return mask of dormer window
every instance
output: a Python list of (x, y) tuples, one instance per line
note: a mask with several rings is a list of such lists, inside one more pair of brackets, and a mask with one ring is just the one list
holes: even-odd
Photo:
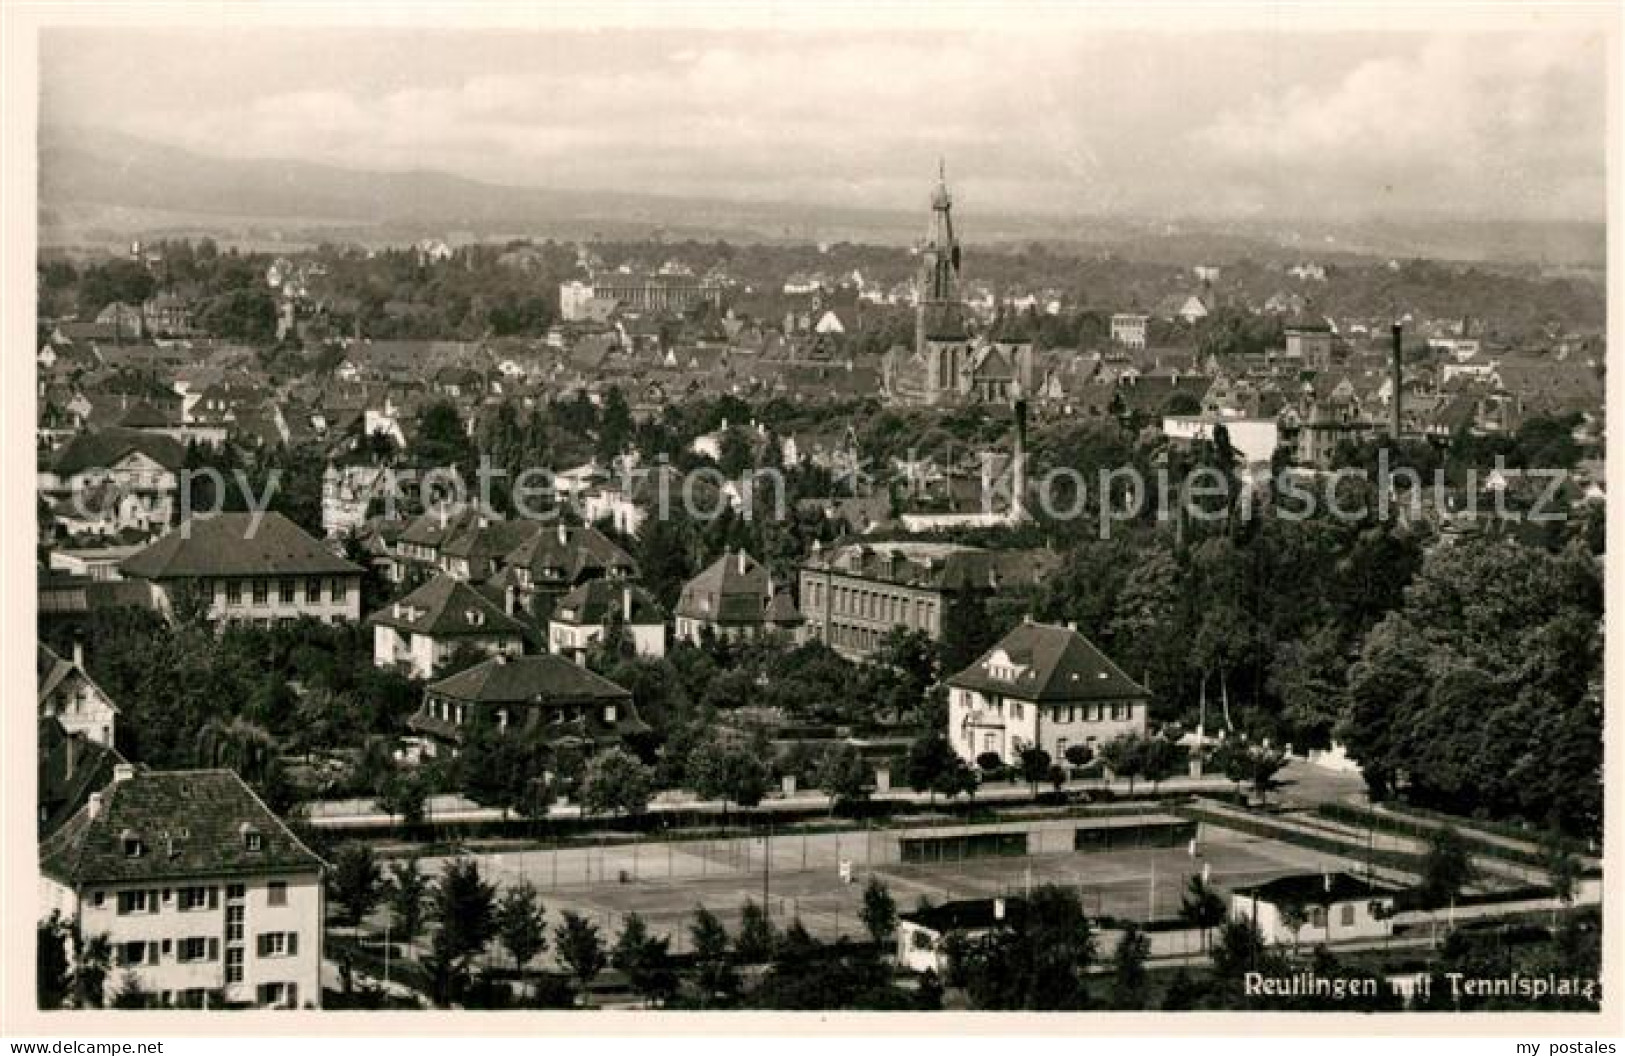
[(617, 707), (613, 704), (605, 705), (604, 714), (604, 721), (607, 723), (613, 723), (617, 721)]
[(128, 858), (141, 858), (145, 852), (145, 845), (138, 834), (130, 830), (125, 830), (120, 837), (123, 854)]
[(246, 824), (240, 830), (245, 850), (249, 852), (259, 852), (263, 846), (263, 836), (258, 830)]

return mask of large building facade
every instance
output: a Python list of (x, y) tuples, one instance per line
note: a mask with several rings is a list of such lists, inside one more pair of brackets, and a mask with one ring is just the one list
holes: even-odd
[(147, 583), (154, 607), (169, 615), (188, 602), (199, 604), (215, 623), (236, 622), (265, 627), (306, 617), (332, 624), (359, 621), (362, 569), (333, 552), (280, 513), (228, 513), (190, 518), (120, 565), (124, 577)]
[(946, 610), (954, 597), (967, 593), (991, 594), (1032, 589), (1046, 570), (1054, 565), (1054, 555), (1044, 551), (993, 551), (955, 544), (927, 542), (874, 542), (815, 549), (800, 570), (801, 609), (805, 619), (803, 638), (821, 641), (844, 656), (860, 660), (873, 654), (893, 630), (921, 631), (934, 641), (942, 637)]

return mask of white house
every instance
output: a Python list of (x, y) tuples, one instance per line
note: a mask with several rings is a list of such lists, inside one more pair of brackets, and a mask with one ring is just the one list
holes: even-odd
[[(1266, 942), (1273, 945), (1322, 944), (1351, 940), (1381, 938), (1392, 935), (1396, 893), (1343, 872), (1318, 874), (1302, 874), (1279, 877), (1267, 882), (1231, 890), (1231, 914), (1253, 920)], [(1302, 924), (1295, 934), (1286, 921), (1294, 908), (1302, 913)]]
[(81, 735), (92, 742), (108, 747), (113, 747), (118, 710), (110, 698), (89, 676), (84, 666), (83, 647), (76, 641), (71, 661), (64, 659), (42, 642), (37, 646), (37, 696), (39, 716), (57, 718), (67, 733)]
[(624, 580), (594, 579), (581, 584), (557, 601), (549, 621), (549, 650), (557, 654), (579, 658), (596, 642), (602, 640), (612, 624), (618, 621), (637, 656), (649, 658), (663, 658), (666, 651), (666, 616), (657, 601), (644, 589)]
[(39, 846), (41, 914), (57, 913), (83, 939), (106, 936), (114, 957), (104, 985), (104, 1001), (133, 989), (145, 1003), (156, 1006), (294, 1008), (320, 1008), (325, 863), (298, 839), (234, 772), (223, 770), (148, 772), (120, 763), (111, 782)]
[(406, 596), (367, 617), (374, 633), (374, 664), (380, 668), (396, 668), (416, 678), (431, 679), (459, 649), (467, 648), (490, 655), (505, 654), (515, 657), (523, 652), (524, 625), (467, 582), (448, 574), (441, 574)]
[(1027, 621), (1014, 628), (972, 665), (949, 678), (949, 741), (963, 759), (971, 763), (991, 752), (1007, 763), (1015, 763), (1023, 750), (1036, 745), (1058, 760), (1075, 744), (1098, 746), (1127, 733), (1145, 734), (1150, 693), (1127, 676), (1074, 628)]

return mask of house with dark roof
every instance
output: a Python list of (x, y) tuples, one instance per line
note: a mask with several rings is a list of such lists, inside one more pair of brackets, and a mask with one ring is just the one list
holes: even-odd
[(546, 531), (546, 527), (535, 520), (523, 519), (496, 520), (478, 516), (445, 540), (439, 551), (439, 567), (447, 573), (469, 582), (484, 583), (501, 569), (507, 556), (527, 543), (534, 537)]
[(666, 612), (649, 592), (625, 579), (596, 578), (584, 582), (557, 601), (549, 619), (548, 648), (554, 653), (574, 659), (581, 659), (595, 643), (605, 640), (612, 627), (617, 627), (639, 657), (662, 658), (666, 651)]
[(517, 656), (523, 652), (525, 626), (467, 582), (444, 573), (367, 618), (373, 630), (375, 667), (398, 669), (413, 677), (429, 679), (461, 648)]
[[(1318, 944), (1392, 936), (1397, 891), (1346, 873), (1329, 871), (1319, 874), (1296, 874), (1277, 877), (1265, 882), (1237, 887), (1231, 890), (1231, 915), (1254, 921), (1267, 944), (1294, 945), (1302, 941)], [(1295, 916), (1300, 922), (1295, 930), (1290, 922)]]
[(648, 729), (637, 717), (629, 691), (580, 664), (551, 653), (511, 657), (500, 654), (484, 662), (427, 686), (423, 707), (407, 721), (410, 728), (428, 738), (428, 755), (455, 750), (479, 728), (493, 729), (500, 735), (539, 733), (550, 747), (570, 746), (587, 752), (619, 743), (624, 736)]
[(70, 732), (58, 717), (42, 715), (38, 720), (37, 747), (37, 837), (42, 841), (76, 813), (89, 801), (89, 796), (107, 785), (114, 777), (114, 768), (126, 761), (111, 744), (98, 743), (81, 732)]
[(131, 977), (148, 1003), (186, 1007), (313, 1008), (321, 1005), (325, 862), (300, 841), (239, 776), (228, 770), (153, 772), (116, 764), (112, 780), (40, 844), (41, 913), (58, 912), (83, 939), (105, 935), (114, 956), (104, 987), (109, 998)]
[(37, 703), (40, 717), (58, 720), (68, 733), (81, 735), (98, 744), (111, 747), (114, 742), (118, 709), (111, 699), (90, 677), (85, 668), (82, 646), (76, 641), (71, 660), (65, 659), (41, 641), (37, 646)]
[(162, 612), (171, 613), (183, 599), (196, 599), (214, 622), (244, 622), (261, 626), (308, 617), (333, 624), (360, 620), (360, 588), (363, 569), (342, 557), (278, 512), (222, 514), (192, 517), (119, 565), (125, 578), (147, 583), (155, 605)]
[(185, 447), (168, 436), (140, 429), (115, 427), (78, 435), (68, 442), (40, 470), (38, 484), (40, 495), (53, 503), (69, 531), (111, 535), (127, 528), (148, 532), (171, 524), (178, 506), (179, 474), (185, 463)]
[(581, 584), (598, 578), (625, 579), (637, 576), (637, 564), (629, 554), (595, 527), (559, 524), (540, 527), (504, 556), (500, 585), (515, 594), (514, 611), (525, 610), (539, 617), (546, 616), (559, 598)]
[(744, 551), (728, 552), (684, 585), (675, 611), (676, 625), (675, 635), (678, 640), (698, 643), (707, 629), (719, 639), (752, 638), (774, 633), (794, 633), (806, 622), (788, 593), (775, 585), (767, 568)]
[(1021, 752), (1036, 745), (1057, 760), (1074, 744), (1098, 746), (1125, 734), (1145, 734), (1150, 693), (1121, 670), (1073, 627), (1028, 621), (1015, 627), (973, 664), (949, 678), (949, 739), (962, 758), (973, 763), (982, 755), (992, 753), (1007, 763), (1017, 763)]

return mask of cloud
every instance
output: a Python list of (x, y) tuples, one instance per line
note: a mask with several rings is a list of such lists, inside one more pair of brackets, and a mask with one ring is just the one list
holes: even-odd
[(307, 159), (358, 168), (435, 169), (497, 182), (893, 207), (917, 205), (942, 155), (966, 208), (1093, 213), (1325, 212), (1399, 208), (1601, 215), (1604, 54), (1595, 40), (1323, 34), (1052, 33), (1036, 25), (998, 33), (583, 32), (345, 36), (309, 31), (212, 38), (81, 34), (48, 42), (43, 53), (42, 111), (48, 118), (114, 128), (212, 155)]
[(1189, 148), (1205, 155), (1221, 173), (1260, 193), (1299, 198), (1305, 189), (1326, 197), (1367, 195), (1376, 205), (1387, 199), (1406, 207), (1467, 208), (1600, 216), (1603, 202), (1604, 66), (1600, 40), (1554, 35), (1434, 38), (1410, 54), (1368, 60), (1327, 85), (1298, 85), (1275, 97), (1257, 97), (1190, 133)]

